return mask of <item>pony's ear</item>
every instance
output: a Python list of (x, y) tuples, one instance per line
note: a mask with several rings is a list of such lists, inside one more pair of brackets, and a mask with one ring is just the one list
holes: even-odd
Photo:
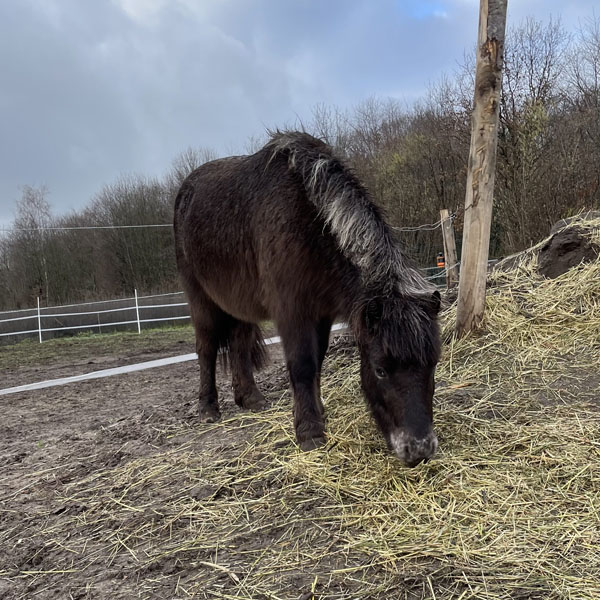
[(376, 300), (371, 300), (365, 305), (363, 317), (365, 325), (370, 334), (374, 335), (377, 332), (382, 316), (383, 309), (380, 301)]
[(431, 316), (433, 317), (437, 316), (440, 310), (441, 304), (441, 295), (439, 291), (435, 290), (431, 295), (428, 300), (428, 310)]

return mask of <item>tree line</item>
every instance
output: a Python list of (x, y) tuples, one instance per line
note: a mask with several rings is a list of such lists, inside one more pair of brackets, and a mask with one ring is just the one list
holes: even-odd
[[(562, 218), (600, 205), (600, 18), (593, 16), (584, 21), (575, 35), (568, 34), (557, 20), (545, 23), (529, 18), (507, 32), (501, 100), (494, 210), (490, 254), (499, 257), (522, 249), (545, 236), (553, 223)], [(176, 158), (167, 174), (161, 179), (130, 175), (104, 187), (84, 210), (65, 216), (52, 215), (45, 188), (24, 187), (12, 228), (0, 239), (0, 309), (29, 307), (39, 295), (45, 305), (128, 296), (136, 287), (142, 294), (178, 290), (171, 227), (113, 229), (109, 227), (171, 224), (173, 202), (182, 180), (195, 168), (217, 156), (215, 152), (204, 148), (187, 150)], [(467, 54), (460, 68), (431, 86), (423, 98), (409, 106), (395, 100), (368, 99), (350, 110), (319, 104), (303, 128), (330, 143), (352, 165), (387, 214), (392, 225), (400, 228), (439, 221), (439, 209), (446, 208), (454, 214), (459, 247), (469, 145), (475, 55)], [(423, 266), (430, 266), (441, 247), (440, 230), (397, 232), (408, 251)], [(265, 139), (255, 138), (247, 143), (251, 151), (261, 146)]]

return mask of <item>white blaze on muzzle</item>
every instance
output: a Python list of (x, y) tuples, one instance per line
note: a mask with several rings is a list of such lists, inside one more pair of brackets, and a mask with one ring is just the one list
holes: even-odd
[(436, 434), (432, 431), (423, 438), (419, 439), (409, 434), (404, 430), (395, 430), (390, 435), (390, 445), (393, 451), (401, 460), (410, 465), (417, 464), (423, 460), (431, 458), (435, 453), (438, 447), (438, 442)]

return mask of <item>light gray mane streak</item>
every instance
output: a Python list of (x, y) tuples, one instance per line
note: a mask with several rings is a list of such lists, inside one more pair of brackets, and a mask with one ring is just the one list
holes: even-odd
[(367, 192), (350, 169), (334, 156), (329, 147), (317, 140), (301, 133), (291, 132), (287, 133), (275, 133), (267, 146), (272, 152), (271, 159), (280, 152), (287, 155), (289, 168), (297, 172), (302, 178), (308, 195), (331, 230), (337, 241), (342, 252), (359, 270), (364, 287), (368, 290), (384, 289), (393, 290), (405, 297), (421, 296), (434, 291), (435, 287), (425, 280), (419, 271), (410, 265), (377, 208), (370, 199)]

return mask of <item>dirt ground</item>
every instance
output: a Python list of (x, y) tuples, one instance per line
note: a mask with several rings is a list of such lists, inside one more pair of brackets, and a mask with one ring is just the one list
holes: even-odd
[[(404, 470), (386, 448), (362, 402), (355, 347), (344, 335), (335, 339), (326, 359), (323, 380), (329, 444), (313, 453), (302, 453), (295, 447), (287, 376), (279, 347), (271, 346), (272, 363), (256, 377), (271, 406), (262, 413), (248, 413), (235, 408), (228, 379), (220, 371), (218, 381), (223, 418), (218, 424), (201, 424), (196, 415), (197, 365), (193, 361), (111, 377), (0, 397), (0, 599), (173, 599), (204, 598), (278, 600), (436, 600), (563, 600), (600, 598), (600, 288), (600, 264), (596, 260), (548, 281), (534, 274), (532, 265), (496, 275), (487, 299), (485, 329), (458, 341), (451, 334), (455, 305), (445, 312), (444, 352), (436, 372), (435, 423), (440, 445), (434, 461)], [(0, 389), (194, 351), (191, 327), (130, 334), (92, 336), (0, 347)]]
[[(110, 528), (119, 529), (116, 522), (85, 524), (86, 506), (78, 498), (78, 492), (93, 489), (95, 475), (159, 455), (193, 453), (200, 464), (232, 460), (243, 451), (248, 437), (257, 429), (252, 425), (237, 430), (234, 435), (223, 436), (223, 430), (198, 423), (196, 412), (197, 365), (192, 361), (171, 366), (0, 397), (3, 417), (0, 423), (0, 597), (7, 599), (47, 598), (187, 598), (186, 583), (194, 581), (194, 597), (219, 597), (215, 589), (226, 590), (237, 575), (211, 569), (211, 552), (195, 554), (194, 567), (167, 557), (147, 563), (134, 556), (116, 554)], [(98, 336), (88, 344), (64, 342), (33, 366), (34, 356), (19, 367), (8, 349), (3, 348), (2, 388), (51, 379), (194, 351), (189, 331), (182, 329), (159, 348), (132, 343), (98, 345)], [(269, 348), (271, 364), (257, 375), (257, 382), (269, 401), (290, 404), (288, 381), (279, 344)], [(169, 479), (148, 492), (157, 511), (177, 496), (202, 498), (212, 490), (210, 482), (205, 486)], [(290, 572), (286, 598), (310, 598), (314, 573)], [(219, 368), (218, 381), (223, 421), (242, 412), (234, 404), (229, 381)], [(281, 534), (275, 521), (260, 537), (246, 543), (250, 546), (270, 545)], [(80, 515), (77, 530), (73, 530), (73, 518)], [(98, 527), (106, 534), (98, 541)], [(348, 597), (344, 591), (337, 597)]]
[[(142, 599), (235, 598), (274, 600), (494, 598), (546, 599), (595, 598), (600, 590), (597, 513), (600, 488), (597, 353), (544, 366), (549, 384), (532, 377), (526, 360), (514, 391), (500, 363), (513, 364), (508, 351), (485, 360), (485, 344), (466, 347), (456, 365), (447, 358), (438, 370), (437, 411), (442, 456), (419, 469), (405, 470), (387, 451), (360, 398), (358, 379), (346, 376), (356, 363), (356, 350), (348, 335), (335, 337), (326, 362), (328, 431), (336, 431), (325, 453), (302, 453), (294, 446), (288, 379), (279, 345), (270, 347), (271, 364), (256, 377), (271, 406), (264, 414), (247, 413), (235, 407), (228, 378), (219, 370), (218, 383), (223, 418), (219, 424), (200, 424), (196, 415), (197, 366), (196, 361), (0, 397), (0, 599)], [(135, 334), (78, 338), (0, 348), (0, 389), (194, 351), (191, 328)], [(488, 365), (492, 363), (504, 382), (499, 386), (490, 379)], [(479, 359), (484, 369), (460, 366)]]

